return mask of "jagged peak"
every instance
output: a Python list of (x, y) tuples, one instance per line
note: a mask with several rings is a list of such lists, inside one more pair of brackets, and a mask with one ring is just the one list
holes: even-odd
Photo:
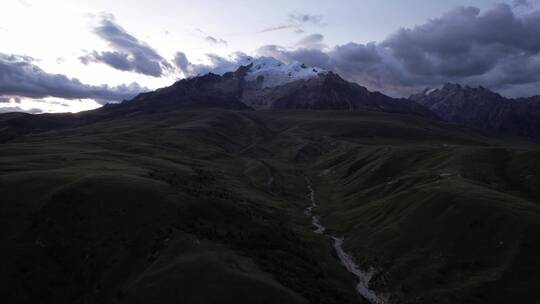
[(285, 84), (297, 80), (314, 78), (322, 74), (327, 73), (327, 71), (318, 67), (312, 67), (297, 61), (292, 61), (288, 63), (284, 63), (272, 57), (261, 57), (253, 59), (248, 65), (242, 66), (246, 69), (245, 80), (252, 82), (258, 82), (261, 88), (269, 88)]
[(453, 91), (462, 90), (463, 88), (463, 86), (457, 83), (445, 83), (442, 88), (442, 90), (447, 91)]
[(424, 96), (441, 95), (451, 94), (455, 93), (462, 92), (466, 94), (473, 94), (478, 95), (478, 94), (503, 97), (499, 94), (489, 89), (482, 86), (476, 86), (478, 87), (468, 85), (464, 85), (457, 83), (452, 83), (448, 82), (443, 85), (440, 89), (436, 88), (428, 88), (424, 89), (421, 93), (417, 94), (413, 94), (410, 98), (416, 98)]

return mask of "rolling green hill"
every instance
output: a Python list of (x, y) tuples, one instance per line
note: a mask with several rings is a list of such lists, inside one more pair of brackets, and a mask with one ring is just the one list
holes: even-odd
[(493, 137), (485, 133), (416, 116), (365, 112), (270, 111), (186, 109), (179, 111), (140, 113), (53, 128), (20, 132), (11, 125), (0, 147), (0, 221), (1, 295), (9, 303), (364, 303), (354, 291), (355, 277), (341, 266), (329, 239), (313, 233), (310, 219), (303, 213), (309, 202), (306, 178), (313, 182), (322, 223), (334, 234), (345, 236), (345, 249), (352, 254), (361, 267), (377, 269), (370, 288), (389, 296), (389, 303), (538, 303), (540, 275), (540, 146), (526, 140)]

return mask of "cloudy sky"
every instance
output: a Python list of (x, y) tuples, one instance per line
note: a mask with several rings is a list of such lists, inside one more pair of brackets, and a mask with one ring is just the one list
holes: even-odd
[(139, 92), (169, 85), (179, 79), (211, 71), (221, 72), (233, 69), (247, 56), (272, 56), (284, 62), (297, 61), (337, 72), (347, 79), (393, 96), (405, 96), (428, 87), (436, 87), (446, 82), (458, 82), (474, 86), (482, 85), (508, 96), (540, 95), (540, 11), (537, 0), (494, 1), (490, 0), (452, 0), (444, 1), (422, 0), (367, 0), (315, 1), (275, 0), (271, 1), (211, 0), (192, 1), (170, 0), (137, 1), (127, 0), (2, 0), (0, 4), (0, 112), (23, 111), (32, 113), (78, 111), (95, 108), (107, 103), (129, 99)]

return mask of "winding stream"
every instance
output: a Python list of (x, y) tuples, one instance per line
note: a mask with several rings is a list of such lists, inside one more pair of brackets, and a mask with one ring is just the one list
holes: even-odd
[(355, 262), (353, 257), (344, 251), (343, 247), (344, 239), (343, 237), (337, 237), (326, 232), (326, 227), (321, 224), (319, 216), (314, 214), (314, 211), (317, 207), (315, 196), (315, 192), (310, 182), (308, 184), (309, 196), (311, 204), (305, 209), (304, 213), (312, 218), (312, 224), (315, 228), (314, 233), (326, 236), (333, 240), (333, 244), (336, 252), (343, 266), (351, 273), (357, 277), (358, 281), (356, 288), (357, 293), (372, 304), (386, 304), (387, 300), (385, 296), (379, 295), (374, 291), (369, 288), (369, 283), (375, 272), (373, 269), (367, 272), (361, 270)]

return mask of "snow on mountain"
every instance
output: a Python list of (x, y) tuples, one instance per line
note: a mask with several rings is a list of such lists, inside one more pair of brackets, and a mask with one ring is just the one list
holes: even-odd
[(261, 82), (261, 88), (266, 88), (278, 86), (293, 81), (303, 79), (307, 79), (315, 77), (322, 73), (326, 73), (326, 71), (317, 67), (310, 67), (302, 63), (295, 61), (285, 64), (272, 57), (260, 57), (248, 62), (252, 65), (246, 76), (246, 81), (254, 81)]
[(438, 90), (437, 88), (433, 88), (431, 89), (426, 89), (424, 93), (426, 95), (431, 95), (429, 94), (433, 93)]

